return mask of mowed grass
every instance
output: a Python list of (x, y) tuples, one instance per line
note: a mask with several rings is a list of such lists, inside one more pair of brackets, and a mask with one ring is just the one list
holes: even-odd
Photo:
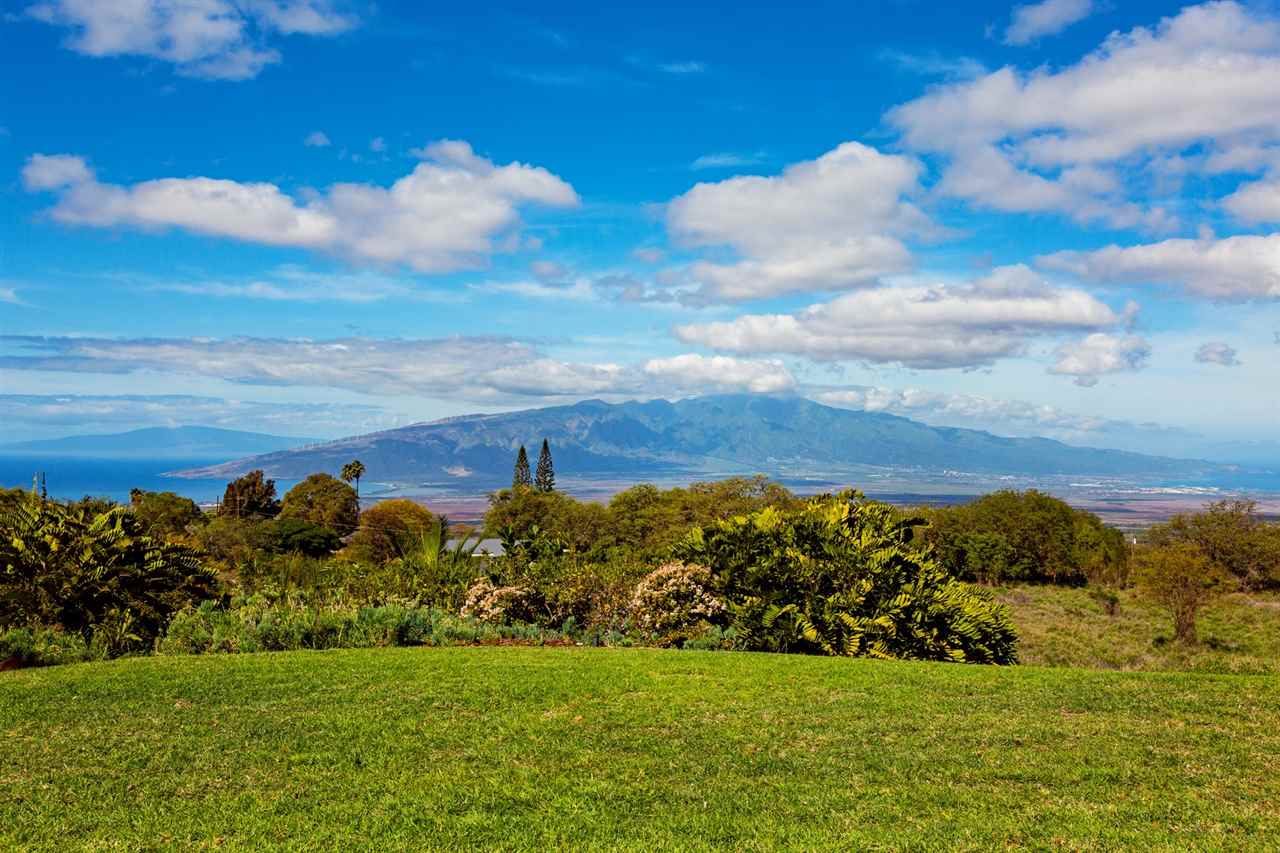
[(303, 849), (613, 848), (984, 849), (1006, 846), (1046, 849), (1274, 849), (1280, 834), (1280, 681), (1273, 677), (983, 667), (747, 654), (616, 649), (472, 647), (133, 659), (0, 674), (0, 849), (276, 848)]
[(1199, 619), (1200, 644), (1189, 646), (1173, 641), (1172, 619), (1166, 611), (1130, 590), (1120, 591), (1118, 611), (1111, 616), (1089, 589), (1025, 585), (999, 590), (999, 596), (1008, 606), (1019, 637), (1019, 659), (1026, 664), (1128, 670), (1179, 670), (1226, 673), (1280, 674), (1280, 597), (1274, 593), (1230, 594), (1207, 606)]

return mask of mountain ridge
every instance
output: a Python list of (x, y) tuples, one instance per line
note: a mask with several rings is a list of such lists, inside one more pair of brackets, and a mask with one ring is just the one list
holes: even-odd
[(1128, 475), (1185, 475), (1229, 467), (1207, 462), (1069, 445), (1047, 438), (1013, 438), (973, 429), (930, 426), (898, 415), (833, 408), (798, 396), (740, 394), (614, 403), (597, 400), (512, 412), (455, 416), (174, 473), (186, 477), (231, 477), (259, 467), (270, 476), (292, 478), (323, 470), (337, 470), (344, 462), (360, 457), (370, 481), (426, 480), (457, 484), (468, 481), (492, 483), (507, 479), (518, 445), (534, 446), (548, 438), (561, 474), (639, 476), (664, 473), (733, 472), (778, 474), (797, 471), (840, 470), (855, 466), (899, 467), (1015, 474)]

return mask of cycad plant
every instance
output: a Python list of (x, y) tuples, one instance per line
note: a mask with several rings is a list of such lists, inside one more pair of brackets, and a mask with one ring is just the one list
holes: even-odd
[(694, 530), (677, 548), (677, 558), (708, 567), (712, 574), (714, 590), (724, 601), (739, 646), (756, 650), (989, 663), (1016, 663), (1016, 636), (1004, 607), (993, 600), (989, 592), (952, 579), (929, 552), (908, 547), (920, 518), (900, 518), (894, 509), (853, 492), (813, 499), (796, 512), (770, 508)]
[(174, 612), (215, 595), (215, 580), (192, 549), (149, 536), (135, 516), (122, 506), (97, 513), (83, 506), (67, 506), (32, 494), (0, 511), (0, 627), (49, 626), (77, 633), (118, 653), (153, 642)]

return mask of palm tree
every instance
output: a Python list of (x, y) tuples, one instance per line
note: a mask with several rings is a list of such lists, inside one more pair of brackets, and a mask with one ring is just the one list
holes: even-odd
[(346, 482), (351, 483), (354, 479), (356, 494), (358, 500), (359, 494), (359, 481), (366, 471), (365, 466), (358, 460), (354, 460), (342, 466), (341, 473), (341, 479)]

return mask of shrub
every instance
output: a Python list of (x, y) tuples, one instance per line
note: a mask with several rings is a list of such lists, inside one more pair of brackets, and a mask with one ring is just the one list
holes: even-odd
[(1280, 523), (1265, 523), (1257, 511), (1256, 501), (1248, 500), (1224, 500), (1207, 505), (1201, 513), (1175, 515), (1168, 522), (1150, 527), (1144, 538), (1148, 544), (1159, 546), (1186, 543), (1195, 545), (1206, 558), (1221, 570), (1233, 576), (1249, 589), (1272, 588), (1280, 587)]
[(379, 564), (405, 557), (420, 548), (423, 537), (431, 533), (436, 523), (436, 517), (422, 505), (408, 499), (392, 499), (379, 502), (360, 513), (358, 527), (348, 547), (349, 553), (358, 559)]
[(678, 562), (669, 562), (645, 576), (636, 587), (629, 605), (629, 613), (633, 626), (644, 633), (661, 637), (707, 625), (724, 618), (726, 611), (724, 603), (711, 592), (712, 580), (710, 571), (706, 567)]
[(341, 539), (334, 530), (302, 518), (280, 517), (258, 525), (253, 537), (261, 549), (273, 554), (299, 554), (309, 557), (321, 557), (332, 553), (341, 547)]
[(1016, 637), (1005, 608), (988, 593), (951, 578), (929, 552), (908, 547), (920, 518), (900, 519), (890, 506), (864, 500), (858, 492), (815, 498), (798, 510), (767, 509), (693, 530), (677, 549), (677, 558), (709, 567), (715, 592), (725, 600), (737, 647), (759, 650), (992, 663), (1016, 663)]
[(516, 586), (497, 586), (488, 578), (480, 578), (474, 582), (468, 590), (460, 615), (488, 623), (500, 623), (516, 621), (529, 621), (533, 610), (532, 596), (527, 588)]
[(163, 492), (149, 492), (133, 489), (130, 494), (130, 510), (139, 518), (144, 528), (153, 535), (171, 537), (183, 534), (190, 525), (201, 522), (204, 518), (203, 514), (198, 505), (192, 500), (169, 491)]
[(0, 632), (0, 665), (10, 661), (21, 667), (45, 666), (88, 661), (102, 658), (105, 650), (100, 647), (91, 647), (80, 634), (66, 632), (45, 627), (18, 628)]

